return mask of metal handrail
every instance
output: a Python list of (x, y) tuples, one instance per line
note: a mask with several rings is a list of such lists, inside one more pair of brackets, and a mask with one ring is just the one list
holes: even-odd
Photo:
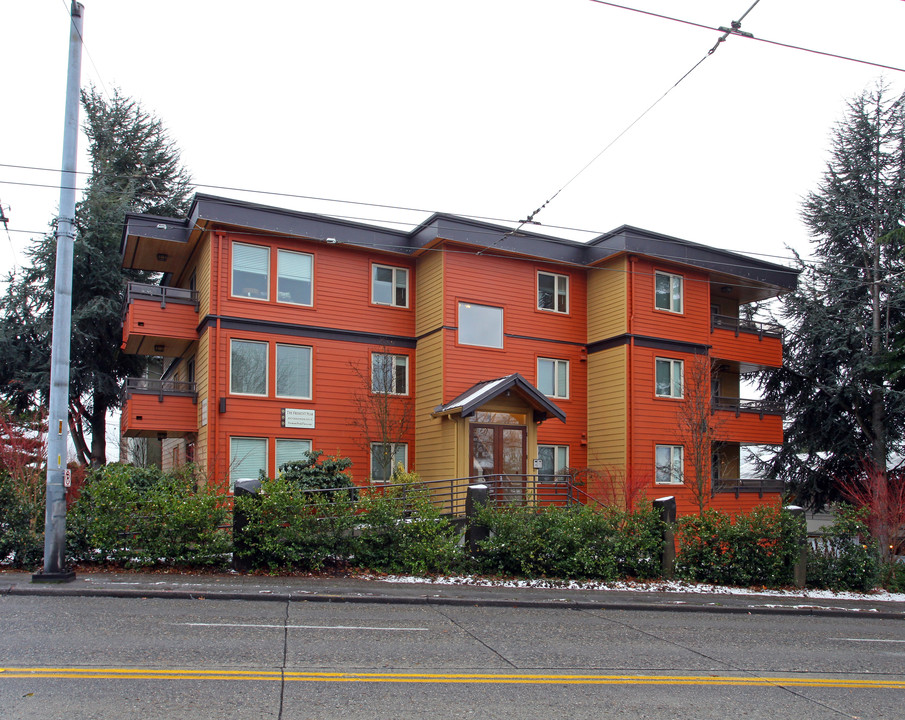
[(733, 493), (737, 499), (741, 493), (757, 493), (762, 498), (765, 493), (782, 493), (784, 489), (783, 481), (778, 479), (738, 478), (712, 478), (711, 483), (711, 495), (718, 493)]
[(166, 307), (167, 302), (174, 302), (180, 304), (193, 304), (197, 313), (199, 309), (199, 294), (197, 290), (135, 282), (129, 282), (127, 285), (123, 312), (124, 316), (130, 303), (136, 299), (159, 301), (162, 308)]
[(141, 378), (126, 378), (123, 392), (126, 399), (133, 394), (146, 394), (157, 395), (162, 403), (164, 396), (185, 396), (197, 398), (196, 383), (192, 382), (163, 379)]
[(716, 314), (711, 314), (711, 332), (715, 329), (725, 329), (733, 331), (737, 338), (740, 332), (748, 334), (753, 334), (757, 335), (761, 338), (765, 337), (776, 337), (782, 339), (784, 331), (784, 327), (776, 323), (757, 321), (741, 318)]
[(748, 399), (735, 397), (719, 396), (712, 397), (712, 409), (725, 411), (734, 412), (737, 418), (741, 413), (750, 413), (759, 414), (762, 419), (765, 414), (776, 415), (782, 415), (784, 409), (781, 403), (757, 399)]

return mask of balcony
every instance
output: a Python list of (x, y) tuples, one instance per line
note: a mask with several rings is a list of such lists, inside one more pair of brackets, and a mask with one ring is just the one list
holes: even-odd
[(197, 395), (195, 383), (164, 379), (130, 378), (126, 381), (121, 421), (122, 435), (126, 437), (181, 437), (198, 431)]
[(723, 315), (713, 314), (711, 320), (712, 357), (739, 362), (745, 372), (762, 367), (779, 367), (782, 363), (782, 347), (783, 327), (775, 323), (761, 322)]
[(720, 441), (748, 444), (780, 444), (783, 439), (782, 417), (783, 407), (776, 403), (772, 403), (762, 400), (717, 396), (712, 399), (711, 409), (715, 416), (714, 423), (715, 432)]
[(757, 493), (761, 499), (765, 494), (782, 493), (784, 488), (782, 480), (772, 479), (751, 479), (729, 478), (713, 478), (711, 482), (711, 495), (722, 493), (733, 493), (737, 499), (740, 494), (746, 494)]
[(129, 354), (180, 357), (197, 338), (197, 330), (199, 303), (197, 291), (186, 289), (136, 283), (128, 283), (123, 312), (123, 351)]

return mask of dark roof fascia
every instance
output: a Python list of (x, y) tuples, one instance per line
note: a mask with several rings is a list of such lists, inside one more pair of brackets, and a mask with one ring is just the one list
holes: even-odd
[[(441, 405), (434, 409), (434, 414), (442, 414), (458, 410), (463, 417), (467, 417), (473, 414), (476, 409), (507, 391), (515, 388), (521, 390), (537, 408), (565, 422), (566, 418), (565, 413), (534, 386), (518, 373), (504, 377), (505, 381), (498, 384), (491, 385), (502, 378), (484, 381), (477, 383), (448, 403)], [(460, 406), (457, 401), (461, 398), (466, 398), (470, 395), (474, 395), (469, 402)], [(486, 391), (475, 394), (475, 389), (482, 385), (490, 385)]]
[(438, 239), (443, 239), (483, 248), (488, 248), (546, 259), (555, 262), (574, 264), (584, 264), (585, 244), (547, 235), (520, 230), (515, 234), (513, 228), (443, 213), (435, 213), (410, 233), (412, 250), (417, 250), (429, 245)]
[(126, 246), (128, 237), (133, 235), (158, 239), (167, 241), (187, 243), (191, 226), (189, 218), (177, 218), (144, 214), (127, 213), (125, 217), (123, 231), (121, 239), (121, 254), (125, 253)]
[(374, 225), (354, 222), (323, 215), (302, 212), (204, 194), (197, 194), (193, 203), (198, 220), (219, 224), (323, 241), (329, 238), (336, 239), (338, 244), (348, 244), (399, 253), (406, 253), (408, 242), (407, 233)]
[(588, 243), (586, 261), (588, 265), (598, 262), (613, 254), (627, 252), (661, 259), (665, 261), (694, 266), (720, 273), (736, 276), (790, 290), (796, 287), (799, 270), (760, 260), (747, 256), (627, 225), (596, 238)]

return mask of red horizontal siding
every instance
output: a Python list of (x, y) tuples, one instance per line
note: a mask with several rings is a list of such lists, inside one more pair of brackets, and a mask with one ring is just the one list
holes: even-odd
[(761, 336), (751, 333), (740, 332), (736, 337), (735, 331), (717, 328), (712, 331), (709, 342), (712, 344), (711, 357), (769, 367), (780, 367), (782, 363), (782, 341), (776, 337)]
[(168, 338), (191, 341), (197, 338), (197, 329), (199, 317), (194, 305), (170, 302), (164, 307), (157, 301), (135, 299), (129, 303), (123, 325), (123, 340), (128, 354), (134, 352), (143, 338), (149, 337), (164, 339)]
[(141, 394), (136, 393), (127, 399), (122, 411), (121, 423), (123, 435), (130, 437), (147, 436), (154, 436), (158, 433), (177, 435), (196, 432), (198, 428), (198, 408), (191, 397), (163, 395), (162, 401), (159, 395)]

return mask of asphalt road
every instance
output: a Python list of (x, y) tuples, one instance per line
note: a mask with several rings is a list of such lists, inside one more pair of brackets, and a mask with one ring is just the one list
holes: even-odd
[(62, 719), (253, 718), (720, 718), (891, 718), (905, 718), (905, 621), (876, 618), (581, 609), (227, 600), (2, 595), (0, 599), (0, 717), (4, 720)]

